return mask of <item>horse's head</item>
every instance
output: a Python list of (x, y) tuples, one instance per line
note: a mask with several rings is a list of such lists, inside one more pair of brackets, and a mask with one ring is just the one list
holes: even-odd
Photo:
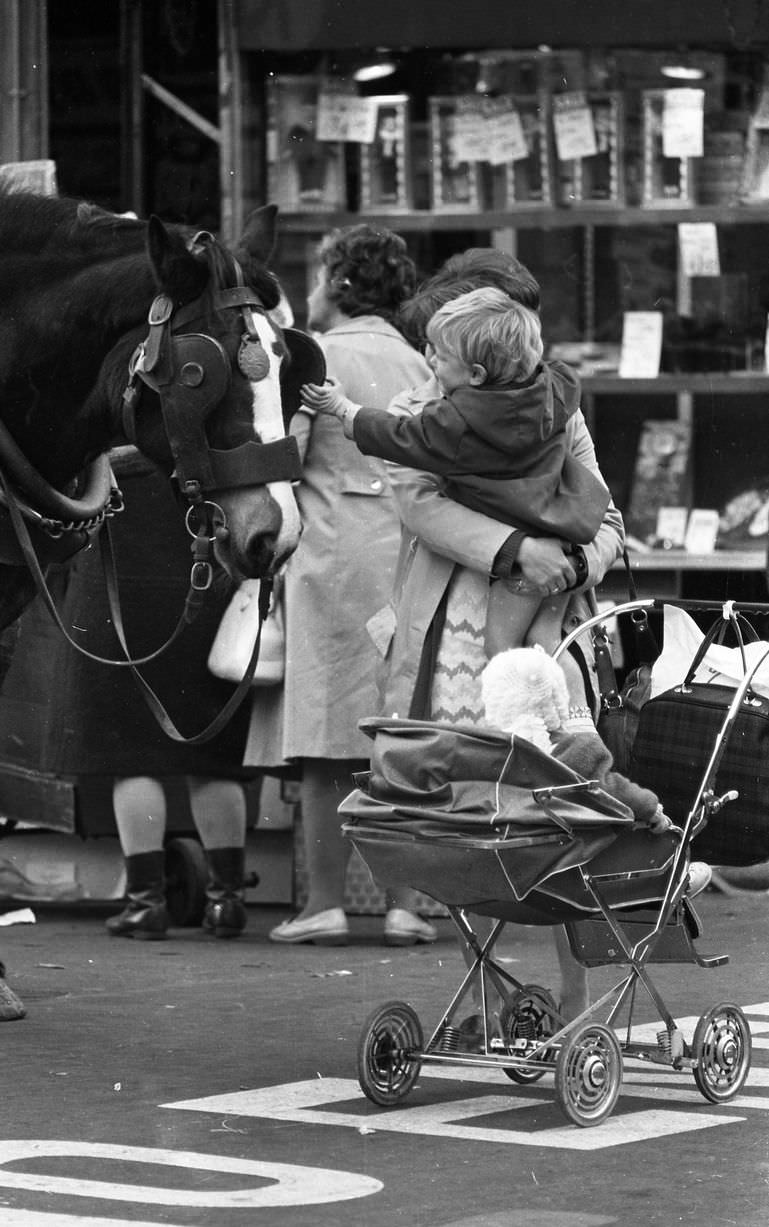
[(149, 312), (147, 335), (133, 353), (123, 415), (124, 434), (153, 460), (174, 470), (181, 493), (189, 500), (191, 529), (210, 531), (219, 560), (234, 577), (269, 575), (297, 546), (302, 525), (290, 483), (301, 475), (294, 439), (286, 438), (281, 382), (292, 362), (291, 345), (298, 344), (304, 359), (294, 366), (315, 362), (316, 377), (324, 373), (321, 353), (308, 338), (279, 328), (269, 314), (279, 303), (280, 287), (265, 267), (274, 242), (276, 208), (269, 206), (254, 213), (234, 256), (206, 232), (188, 236), (151, 218), (147, 232), (147, 248), (158, 291)]

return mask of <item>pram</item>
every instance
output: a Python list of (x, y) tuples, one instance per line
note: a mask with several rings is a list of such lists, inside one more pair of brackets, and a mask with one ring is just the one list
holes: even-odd
[[(517, 1084), (529, 1084), (553, 1071), (556, 1100), (568, 1119), (578, 1126), (595, 1126), (612, 1114), (621, 1088), (624, 1057), (691, 1071), (698, 1089), (710, 1103), (727, 1102), (741, 1090), (751, 1066), (751, 1037), (747, 1020), (738, 1005), (723, 1001), (702, 1014), (688, 1043), (649, 975), (649, 964), (692, 963), (707, 969), (727, 963), (729, 956), (702, 957), (695, 947), (701, 924), (686, 891), (692, 839), (732, 797), (716, 795), (713, 787), (722, 751), (756, 670), (751, 668), (737, 689), (683, 825), (658, 836), (638, 827), (629, 808), (528, 742), (494, 730), (401, 719), (368, 719), (361, 726), (373, 740), (371, 770), (355, 778), (356, 789), (343, 801), (344, 831), (377, 881), (415, 888), (443, 904), (467, 948), (468, 972), (426, 1040), (418, 1014), (407, 1001), (389, 1001), (373, 1010), (362, 1029), (358, 1050), (358, 1078), (363, 1091), (377, 1106), (395, 1106), (410, 1092), (424, 1064), (496, 1068)], [(579, 1017), (565, 1022), (551, 993), (538, 984), (518, 981), (498, 959), (494, 949), (507, 924), (564, 926), (573, 957), (586, 968), (617, 964), (627, 971)], [(652, 1002), (662, 1023), (654, 1042), (633, 1036), (638, 986)], [(617, 616), (664, 606), (660, 600), (629, 601), (612, 611)], [(582, 623), (562, 644), (557, 655), (603, 620), (599, 615)], [(487, 937), (475, 932), (472, 915), (493, 919)], [(468, 1005), (479, 1022), (476, 1034), (466, 1030)]]

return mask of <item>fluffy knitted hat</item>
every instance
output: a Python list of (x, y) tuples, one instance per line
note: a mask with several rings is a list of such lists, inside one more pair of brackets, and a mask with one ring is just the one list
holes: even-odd
[(494, 656), (485, 667), (481, 676), (482, 697), (487, 723), (513, 735), (526, 738), (546, 752), (551, 752), (552, 746), (549, 733), (563, 726), (568, 719), (569, 699), (565, 676), (559, 664), (540, 647), (508, 649)]

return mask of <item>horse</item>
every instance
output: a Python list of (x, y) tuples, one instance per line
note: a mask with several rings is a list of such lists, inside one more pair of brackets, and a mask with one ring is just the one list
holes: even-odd
[[(14, 622), (35, 594), (34, 570), (15, 530), (21, 516), (42, 566), (73, 556), (120, 506), (107, 459), (111, 448), (129, 443), (164, 472), (174, 476), (191, 521), (190, 533), (210, 540), (214, 556), (233, 581), (272, 576), (297, 546), (302, 526), (291, 486), (301, 473), (295, 441), (286, 435), (281, 385), (291, 367), (291, 343), (313, 365), (311, 338), (278, 327), (269, 314), (280, 302), (280, 286), (267, 265), (275, 243), (277, 209), (271, 204), (254, 211), (232, 251), (207, 232), (111, 213), (93, 204), (65, 197), (6, 192), (0, 200), (0, 631)], [(294, 368), (294, 387), (305, 376)]]

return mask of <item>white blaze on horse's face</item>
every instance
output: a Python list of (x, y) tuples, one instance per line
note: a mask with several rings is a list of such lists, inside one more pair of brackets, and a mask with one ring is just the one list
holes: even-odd
[[(285, 437), (280, 380), (281, 366), (286, 352), (278, 331), (268, 315), (258, 312), (251, 312), (252, 326), (269, 361), (269, 368), (265, 377), (251, 383), (253, 399), (253, 424), (258, 437), (265, 444)], [(298, 544), (302, 524), (290, 481), (268, 483), (269, 493), (281, 509), (282, 525), (275, 548), (276, 558), (282, 559), (292, 552)]]

